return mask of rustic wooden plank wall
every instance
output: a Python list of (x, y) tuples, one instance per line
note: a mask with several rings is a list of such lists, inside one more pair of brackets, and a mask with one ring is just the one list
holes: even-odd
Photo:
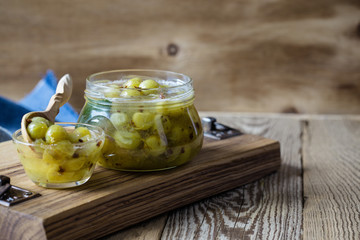
[(235, 1), (231, 0), (219, 1), (169, 1), (161, 0), (143, 1), (135, 0), (131, 1), (61, 0), (56, 1), (34, 0), (0, 0), (0, 94), (15, 100), (21, 99), (26, 92), (30, 91), (48, 69), (53, 69), (58, 77), (65, 73), (70, 73), (74, 79), (75, 92), (70, 101), (78, 111), (82, 107), (86, 76), (92, 73), (105, 70), (132, 68), (145, 68), (166, 69), (185, 73), (193, 78), (197, 96), (198, 110), (227, 111), (268, 112), (332, 113), (360, 113), (360, 0), (316, 0), (310, 1), (292, 0), (253, 1), (249, 0)]

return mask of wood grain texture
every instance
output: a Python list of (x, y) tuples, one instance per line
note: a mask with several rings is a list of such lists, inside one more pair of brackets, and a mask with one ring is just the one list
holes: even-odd
[[(43, 224), (39, 218), (14, 211), (12, 209), (3, 207), (0, 206), (0, 240), (14, 239), (29, 240), (35, 239), (40, 240), (46, 240), (46, 234), (42, 226)], [(14, 226), (18, 226), (15, 229)]]
[[(279, 140), (281, 145), (282, 165), (280, 170), (276, 173), (249, 184), (170, 212), (164, 230), (162, 224), (155, 227), (162, 230), (161, 238), (149, 238), (153, 239), (207, 239), (302, 239), (302, 195), (301, 138), (302, 127), (299, 119), (286, 118), (275, 116), (271, 118), (261, 117), (245, 117), (241, 114), (233, 114), (225, 116), (220, 113), (213, 113), (209, 115), (216, 117), (219, 122), (241, 129), (243, 132), (266, 136)], [(144, 239), (144, 235), (140, 233), (136, 239)], [(122, 236), (122, 231), (112, 236)], [(210, 113), (202, 113), (204, 117)]]
[(306, 200), (304, 207), (304, 240), (311, 239), (360, 239), (360, 133), (360, 120), (345, 120), (341, 121), (331, 120), (311, 120), (306, 123), (304, 135), (304, 146), (303, 150), (304, 160), (304, 196)]
[(360, 113), (360, 6), (359, 0), (323, 0), (303, 1), (299, 0), (245, 1), (175, 1), (156, 0), (147, 2), (135, 1), (58, 0), (54, 3), (42, 0), (15, 0), (9, 1), (1, 0), (0, 5), (0, 67), (0, 94), (18, 100), (31, 90), (48, 69), (53, 69), (58, 77), (69, 72), (74, 80), (75, 90), (70, 102), (79, 111), (84, 104), (83, 93), (86, 77), (92, 73), (111, 69), (144, 68), (163, 69), (181, 72), (193, 77), (197, 98), (196, 103), (199, 110), (218, 111), (330, 113)]
[[(91, 179), (85, 184), (76, 188), (63, 190), (45, 189), (36, 186), (26, 177), (17, 157), (15, 148), (10, 141), (0, 144), (0, 172), (12, 178), (12, 184), (40, 193), (42, 196), (11, 207), (7, 215), (0, 215), (1, 220), (0, 231), (10, 235), (10, 239), (21, 239), (23, 232), (5, 227), (15, 223), (10, 214), (13, 210), (18, 216), (20, 212), (23, 218), (38, 218), (37, 227), (31, 228), (32, 234), (39, 238), (38, 233), (45, 231), (48, 239), (83, 238), (96, 238), (145, 220), (157, 215), (202, 199), (256, 180), (278, 169), (280, 165), (280, 156), (279, 145), (277, 141), (252, 135), (243, 135), (238, 137), (215, 142), (205, 143), (199, 155), (191, 162), (173, 170), (148, 173), (127, 173), (97, 168)], [(0, 205), (1, 213), (5, 213), (4, 207)], [(156, 231), (148, 235), (157, 235)]]
[(165, 213), (161, 215), (142, 222), (138, 224), (136, 224), (126, 229), (120, 231), (101, 238), (98, 240), (123, 240), (121, 239), (128, 240), (158, 240), (161, 238), (162, 232), (167, 220), (168, 213)]

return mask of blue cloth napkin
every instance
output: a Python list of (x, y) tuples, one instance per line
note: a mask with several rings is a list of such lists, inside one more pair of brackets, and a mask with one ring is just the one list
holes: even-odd
[[(0, 96), (0, 141), (9, 140), (12, 133), (21, 127), (21, 120), (23, 115), (29, 112), (34, 111), (43, 111), (45, 110), (52, 95), (55, 93), (57, 84), (57, 78), (51, 70), (48, 70), (44, 78), (40, 80), (33, 90), (31, 92), (18, 102), (13, 101)], [(65, 105), (61, 107), (58, 116), (56, 117), (56, 121), (63, 122), (76, 122), (78, 118), (78, 114), (72, 107), (68, 102)]]
[(7, 129), (0, 127), (0, 142), (3, 141), (11, 140), (11, 134)]

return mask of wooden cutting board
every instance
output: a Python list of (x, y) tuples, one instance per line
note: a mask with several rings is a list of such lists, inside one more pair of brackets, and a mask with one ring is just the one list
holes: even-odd
[(280, 144), (276, 141), (253, 135), (242, 135), (230, 139), (215, 141), (206, 141), (199, 155), (192, 161), (180, 167), (170, 170), (148, 173), (135, 173), (115, 171), (97, 167), (91, 179), (84, 185), (74, 188), (62, 190), (47, 189), (36, 186), (27, 178), (19, 161), (15, 146), (11, 141), (0, 143), (0, 174), (10, 176), (12, 184), (41, 194), (41, 196), (9, 207), (0, 206), (0, 239), (75, 239), (79, 238), (92, 239), (106, 235), (173, 209), (240, 186), (258, 179), (280, 168)]

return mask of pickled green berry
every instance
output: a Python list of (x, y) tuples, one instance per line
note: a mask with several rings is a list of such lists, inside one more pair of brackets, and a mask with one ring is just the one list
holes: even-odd
[(44, 146), (45, 143), (46, 145), (46, 143), (43, 138), (39, 139), (36, 139), (34, 142), (35, 145)]
[(71, 157), (74, 153), (75, 152), (74, 145), (68, 140), (61, 140), (57, 142), (56, 141), (56, 145), (53, 149), (54, 153), (55, 151), (56, 156), (54, 155), (53, 157), (57, 159), (62, 159), (65, 157)]
[(171, 141), (171, 143), (177, 145), (188, 142), (191, 140), (192, 140), (192, 133), (189, 129), (185, 127), (180, 125), (175, 125), (171, 130), (168, 137), (169, 141)]
[(145, 138), (145, 146), (149, 149), (151, 154), (154, 155), (159, 155), (165, 152), (166, 148), (166, 143), (164, 142), (157, 136), (151, 135), (153, 136), (149, 136), (146, 140)]
[(32, 151), (33, 149), (35, 153), (39, 154), (41, 154), (36, 157), (42, 156), (41, 155), (44, 151), (44, 150), (46, 143), (44, 139), (42, 137), (41, 139), (37, 139), (34, 141), (34, 145), (32, 149)]
[(146, 95), (151, 94), (153, 94), (157, 92), (157, 90), (154, 90), (152, 89), (159, 88), (160, 86), (161, 85), (154, 80), (150, 79), (149, 79), (147, 80), (146, 80), (140, 83), (139, 88), (144, 89), (151, 89), (153, 90), (146, 90), (142, 90), (142, 93)]
[(75, 143), (84, 142), (88, 141), (91, 137), (91, 134), (88, 128), (84, 127), (79, 127), (74, 130), (74, 131), (69, 134), (69, 138), (71, 142)]
[(156, 111), (160, 114), (167, 115), (171, 115), (175, 117), (177, 117), (186, 114), (186, 110), (182, 105), (181, 107), (181, 103), (176, 104), (179, 106), (174, 105), (172, 102), (164, 100), (156, 103)]
[(114, 135), (114, 138), (117, 144), (121, 147), (127, 149), (136, 149), (139, 145), (141, 142), (141, 138), (140, 134), (136, 131), (128, 132), (130, 131), (116, 131)]
[(161, 85), (154, 80), (150, 79), (147, 80), (145, 80), (140, 83), (139, 88), (146, 89), (157, 88)]
[(122, 97), (132, 97), (141, 96), (142, 94), (139, 90), (131, 89), (126, 89), (122, 91), (120, 95)]
[(46, 131), (47, 133), (48, 128), (47, 124), (45, 122), (37, 121), (32, 121), (27, 127), (27, 131), (30, 136), (33, 140), (37, 139), (41, 139), (45, 137)]
[(67, 140), (69, 139), (68, 133), (67, 132), (62, 126), (58, 125), (51, 125), (48, 129), (46, 133), (45, 138), (47, 143), (50, 144), (56, 143), (60, 141)]
[(48, 119), (41, 117), (34, 117), (30, 120), (33, 122), (41, 122), (45, 123), (48, 127), (51, 125), (53, 125), (53, 123), (51, 123)]
[(104, 91), (104, 96), (108, 98), (116, 98), (120, 96), (120, 90), (116, 88), (112, 88), (112, 87)]
[(139, 77), (135, 77), (135, 78), (130, 79), (126, 82), (124, 83), (123, 87), (126, 88), (138, 88), (140, 84), (142, 81), (143, 80)]
[(152, 114), (148, 112), (137, 112), (133, 114), (132, 120), (134, 124), (137, 129), (146, 130), (150, 128), (153, 124), (153, 120), (154, 118), (153, 114)]
[(129, 118), (127, 114), (125, 113), (116, 113), (118, 112), (114, 113), (110, 116), (110, 120), (114, 126), (118, 129), (120, 129), (129, 123)]

